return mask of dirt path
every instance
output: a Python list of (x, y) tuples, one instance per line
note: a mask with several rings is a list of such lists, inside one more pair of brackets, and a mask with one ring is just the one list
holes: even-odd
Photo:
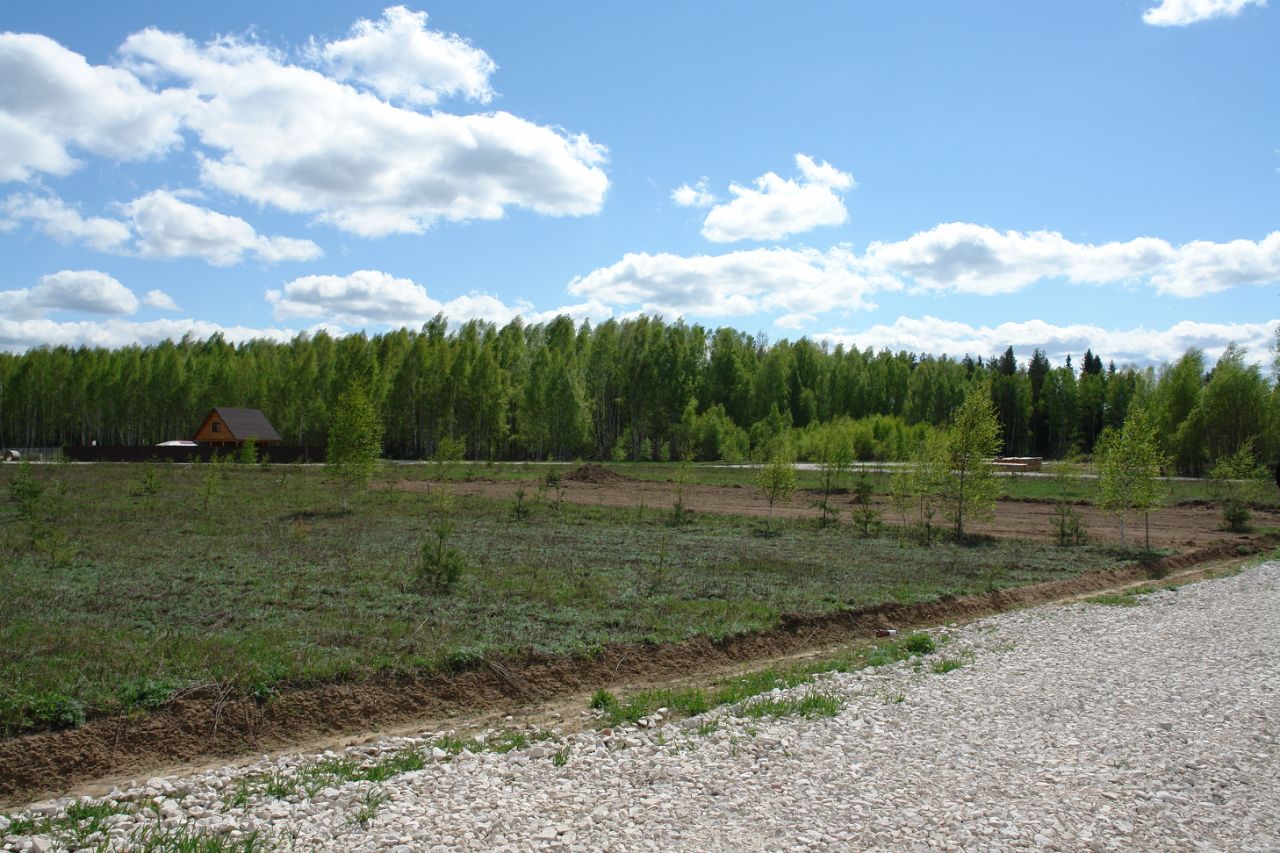
[[(664, 646), (612, 646), (590, 660), (532, 656), (521, 660), (494, 660), (468, 671), (446, 676), (327, 685), (290, 691), (265, 704), (216, 695), (190, 695), (151, 715), (99, 719), (72, 731), (32, 735), (0, 741), (0, 808), (45, 796), (69, 793), (98, 794), (125, 780), (186, 771), (215, 762), (222, 766), (239, 757), (277, 751), (322, 750), (400, 732), (530, 725), (570, 730), (579, 724), (590, 692), (602, 687), (619, 692), (675, 683), (706, 684), (739, 672), (830, 653), (842, 645), (872, 637), (878, 628), (928, 626), (971, 619), (1011, 609), (1122, 588), (1149, 580), (1151, 569), (1135, 566), (1019, 588), (916, 605), (885, 605), (858, 612), (786, 619), (780, 628), (742, 635), (719, 643), (703, 637)], [(1196, 577), (1211, 565), (1240, 561), (1240, 549), (1255, 552), (1276, 546), (1280, 540), (1260, 537), (1248, 542), (1222, 543), (1164, 559), (1154, 568), (1173, 577)]]
[[(634, 480), (615, 474), (597, 478), (606, 482), (564, 481), (563, 500), (577, 504), (640, 509), (642, 504), (646, 512), (661, 512), (670, 509), (677, 493), (675, 483)], [(1215, 506), (1180, 506), (1162, 508), (1149, 516), (1151, 544), (1154, 548), (1182, 550), (1241, 540), (1241, 535), (1221, 530), (1221, 518)], [(1007, 538), (1052, 541), (1053, 504), (1032, 501), (1000, 500), (993, 521), (971, 524), (972, 532)], [(765, 517), (769, 511), (767, 503), (753, 488), (732, 486), (685, 485), (682, 497), (687, 508), (696, 513)], [(537, 481), (464, 481), (449, 484), (454, 495), (476, 495), (512, 501), (516, 490), (523, 487), (531, 496), (537, 492)], [(1092, 541), (1120, 542), (1120, 526), (1115, 516), (1085, 505), (1075, 506), (1085, 522)], [(796, 494), (790, 501), (774, 505), (774, 516), (785, 518), (816, 518), (818, 494), (807, 489)], [(1258, 527), (1280, 526), (1280, 511), (1255, 510), (1254, 521)], [(1131, 519), (1126, 532), (1130, 542), (1142, 540), (1143, 520), (1139, 517)], [(846, 517), (852, 504), (849, 495), (837, 495), (832, 501)], [(405, 480), (397, 484), (398, 488), (414, 491), (429, 489), (427, 482)], [(878, 503), (883, 519), (892, 525), (897, 520), (891, 506)]]

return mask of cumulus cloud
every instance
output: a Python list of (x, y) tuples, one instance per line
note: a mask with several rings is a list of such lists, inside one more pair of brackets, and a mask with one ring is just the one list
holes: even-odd
[(62, 243), (83, 243), (99, 251), (120, 251), (131, 238), (129, 227), (121, 221), (99, 217), (85, 217), (75, 208), (68, 205), (56, 196), (39, 196), (31, 194), (14, 194), (0, 204), (0, 230), (24, 220), (32, 222), (45, 234)]
[(330, 68), (337, 79), (357, 81), (368, 85), (385, 99), (413, 104), (434, 105), (443, 97), (458, 95), (486, 104), (494, 97), (489, 79), (498, 67), (488, 55), (459, 36), (427, 29), (427, 13), (410, 11), (404, 5), (385, 9), (380, 21), (360, 20), (352, 27), (350, 38), (312, 46), (313, 58)]
[(239, 263), (247, 253), (267, 262), (312, 260), (323, 254), (321, 248), (310, 240), (262, 236), (245, 220), (189, 203), (164, 190), (155, 190), (122, 206), (137, 232), (137, 249), (142, 257), (198, 257), (218, 267)]
[[(746, 316), (766, 311), (783, 312), (777, 323), (785, 327), (798, 327), (824, 311), (874, 308), (867, 298), (873, 286), (858, 269), (857, 256), (841, 245), (825, 252), (809, 249), (765, 248), (691, 257), (668, 254), (629, 253), (612, 265), (573, 279), (567, 287), (571, 294), (585, 296), (605, 304), (633, 306), (641, 310), (675, 316), (687, 314), (708, 317)], [(882, 282), (881, 289), (894, 287), (893, 282)]]
[(148, 28), (127, 37), (115, 66), (96, 66), (43, 35), (1, 33), (0, 43), (0, 181), (29, 181), (41, 174), (65, 175), (78, 168), (80, 152), (118, 160), (146, 158), (176, 148), (190, 132), (203, 183), (258, 203), (303, 214), (363, 237), (422, 232), (437, 222), (502, 218), (511, 206), (557, 217), (598, 213), (610, 182), (603, 168), (608, 150), (585, 135), (531, 122), (504, 111), (463, 115), (412, 109), (454, 94), (483, 104), (493, 98), (488, 79), (496, 67), (486, 53), (457, 36), (427, 29), (425, 14), (393, 6), (377, 21), (360, 20), (346, 39), (313, 45), (297, 60), (243, 38), (226, 36), (201, 45), (181, 35)]
[(1147, 24), (1158, 26), (1184, 26), (1213, 18), (1238, 16), (1247, 6), (1266, 6), (1267, 0), (1161, 0), (1144, 12), (1143, 19)]
[(1246, 347), (1254, 361), (1267, 360), (1278, 319), (1256, 323), (1202, 323), (1184, 320), (1164, 330), (1147, 328), (1111, 329), (1089, 324), (1054, 325), (1040, 320), (1001, 323), (993, 326), (977, 326), (926, 316), (917, 318), (899, 317), (894, 323), (875, 325), (854, 334), (840, 329), (815, 336), (819, 339), (858, 348), (905, 350), (920, 353), (981, 356), (996, 355), (1012, 344), (1020, 358), (1028, 358), (1036, 347), (1042, 349), (1054, 362), (1062, 363), (1068, 355), (1077, 359), (1088, 347), (1121, 364), (1154, 365), (1175, 360), (1191, 347), (1198, 347), (1214, 359), (1233, 341)]
[(142, 301), (145, 305), (162, 310), (175, 311), (181, 311), (180, 307), (176, 303), (169, 295), (157, 289), (154, 289), (147, 292)]
[(1077, 243), (1054, 231), (1001, 232), (987, 226), (956, 222), (939, 225), (900, 241), (870, 243), (861, 262), (867, 274), (908, 281), (920, 289), (988, 295), (1015, 292), (1044, 279), (1063, 278), (1075, 283), (1118, 284), (1147, 283), (1161, 293), (1185, 297), (1198, 296), (1245, 284), (1266, 284), (1280, 280), (1280, 232), (1274, 232), (1259, 241), (1239, 240), (1222, 243), (1195, 241), (1175, 247), (1163, 239), (1148, 237), (1102, 244)]
[(1056, 232), (1003, 232), (970, 223), (946, 223), (896, 242), (873, 242), (862, 255), (842, 244), (825, 251), (775, 247), (708, 255), (628, 253), (621, 260), (572, 279), (567, 291), (620, 309), (715, 318), (774, 312), (778, 326), (799, 329), (823, 314), (871, 309), (875, 293), (907, 289), (919, 293), (1007, 294), (1043, 281), (1061, 279), (1078, 284), (1150, 287), (1162, 294), (1190, 298), (1243, 285), (1261, 285), (1280, 281), (1280, 231), (1258, 241), (1238, 240), (1221, 243), (1194, 241), (1176, 247), (1162, 239), (1145, 237), (1096, 245), (1072, 242)]
[(140, 303), (133, 292), (107, 273), (94, 270), (65, 270), (43, 276), (35, 287), (0, 292), (0, 313), (18, 319), (42, 317), (52, 311), (72, 311), (110, 315), (127, 315), (137, 311)]
[[(855, 186), (852, 176), (826, 162), (818, 163), (804, 154), (796, 154), (795, 161), (801, 176), (797, 179), (783, 179), (772, 171), (754, 180), (754, 188), (734, 183), (729, 188), (733, 200), (713, 206), (704, 221), (701, 235), (714, 242), (732, 242), (745, 239), (774, 240), (822, 226), (840, 225), (847, 221), (848, 213), (841, 194)], [(680, 197), (697, 199), (696, 195), (685, 193)], [(675, 191), (697, 191), (686, 186)]]
[(196, 319), (166, 319), (147, 321), (112, 319), (100, 321), (58, 321), (47, 319), (19, 320), (0, 315), (0, 350), (20, 352), (42, 345), (56, 346), (117, 348), (130, 345), (152, 345), (167, 340), (178, 340), (189, 333), (196, 338), (206, 338), (217, 333), (233, 344), (258, 338), (285, 342), (300, 333), (292, 329), (228, 326)]
[(704, 176), (695, 185), (683, 184), (671, 192), (672, 201), (679, 206), (700, 208), (713, 206), (717, 200), (714, 194), (710, 192), (708, 179)]
[(82, 56), (39, 34), (0, 33), (0, 138), (0, 181), (25, 181), (40, 173), (62, 176), (74, 171), (80, 164), (71, 150), (81, 151), (117, 160), (134, 160), (160, 154), (180, 144), (180, 124), (187, 109), (194, 104), (194, 93), (179, 89), (151, 90), (126, 69), (91, 65)]
[(268, 290), (266, 296), (278, 320), (292, 317), (321, 318), (344, 326), (361, 326), (372, 324), (415, 327), (441, 313), (452, 321), (459, 322), (476, 319), (503, 325), (518, 315), (532, 322), (539, 322), (561, 314), (568, 314), (578, 319), (596, 319), (609, 316), (611, 311), (607, 306), (591, 301), (550, 311), (537, 312), (529, 302), (521, 301), (512, 306), (491, 295), (480, 293), (471, 293), (443, 302), (429, 296), (426, 287), (412, 280), (373, 270), (360, 270), (347, 275), (314, 275), (301, 277), (288, 282), (279, 290)]
[(506, 112), (467, 115), (425, 114), (399, 107), (312, 69), (288, 63), (264, 47), (230, 37), (201, 46), (182, 36), (150, 29), (131, 35), (120, 50), (132, 67), (147, 80), (178, 79), (200, 96), (184, 122), (213, 153), (200, 158), (202, 181), (227, 192), (287, 211), (311, 214), (321, 221), (362, 236), (422, 232), (439, 220), (501, 219), (508, 207), (523, 207), (545, 215), (579, 215), (599, 212), (609, 181), (602, 167), (607, 151), (583, 134), (570, 134), (529, 122)]

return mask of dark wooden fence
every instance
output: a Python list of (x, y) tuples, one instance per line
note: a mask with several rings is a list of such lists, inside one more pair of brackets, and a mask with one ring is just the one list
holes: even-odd
[[(240, 452), (236, 446), (201, 445), (194, 447), (172, 446), (66, 446), (61, 449), (65, 459), (77, 462), (137, 462), (160, 461), (187, 462), (209, 462), (214, 456), (235, 458)], [(325, 461), (325, 447), (268, 445), (256, 447), (259, 461), (265, 458), (272, 463), (317, 463)]]

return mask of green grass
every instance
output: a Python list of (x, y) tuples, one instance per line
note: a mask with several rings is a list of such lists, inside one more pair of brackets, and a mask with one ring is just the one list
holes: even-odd
[(210, 834), (191, 826), (168, 827), (152, 823), (131, 837), (129, 849), (141, 853), (259, 853), (273, 848), (266, 836), (257, 829), (237, 840)]
[[(846, 527), (821, 530), (808, 521), (775, 521), (778, 537), (754, 537), (755, 519), (701, 515), (691, 525), (669, 528), (654, 511), (641, 520), (633, 510), (565, 505), (558, 513), (540, 501), (527, 522), (511, 522), (508, 502), (459, 497), (448, 511), (455, 530), (449, 543), (465, 555), (468, 568), (450, 594), (426, 595), (414, 581), (414, 564), (428, 530), (429, 497), (422, 493), (378, 489), (352, 497), (350, 513), (343, 513), (325, 471), (317, 467), (224, 466), (218, 496), (206, 512), (200, 492), (208, 466), (157, 465), (156, 492), (136, 494), (137, 465), (36, 465), (37, 478), (64, 482), (70, 505), (56, 522), (68, 545), (56, 554), (30, 550), (17, 529), (15, 509), (0, 499), (0, 734), (75, 725), (94, 715), (159, 707), (183, 690), (225, 685), (265, 701), (286, 687), (399, 673), (427, 674), (473, 667), (484, 655), (538, 653), (592, 656), (609, 643), (665, 643), (700, 635), (716, 638), (777, 626), (783, 613), (829, 614), (891, 602), (910, 603), (987, 590), (990, 565), (1013, 566), (998, 579), (1001, 586), (1022, 585), (1115, 566), (1126, 558), (1114, 549), (1089, 546), (1067, 550), (1025, 543), (945, 544), (922, 550), (887, 539), (857, 540)], [(0, 466), (0, 497), (17, 468)], [(400, 477), (397, 466), (379, 476)]]
[[(6, 834), (21, 836), (44, 835), (60, 845), (58, 849), (106, 849), (104, 845), (110, 816), (137, 813), (140, 807), (136, 804), (104, 800), (73, 802), (59, 815), (41, 818), (12, 818)], [(259, 853), (270, 848), (265, 835), (256, 831), (236, 841), (207, 833), (191, 825), (167, 826), (149, 824), (129, 834), (129, 849), (146, 853)]]
[(708, 690), (693, 688), (645, 690), (620, 698), (605, 690), (599, 690), (592, 697), (589, 707), (600, 712), (598, 722), (601, 727), (631, 724), (664, 708), (678, 716), (695, 716), (717, 707), (736, 704), (776, 689), (785, 689), (811, 683), (818, 674), (836, 672), (853, 672), (869, 667), (883, 666), (927, 654), (935, 650), (936, 646), (931, 634), (916, 632), (903, 637), (852, 650), (835, 657), (781, 667), (768, 668), (719, 682)]
[(1138, 605), (1138, 600), (1133, 596), (1126, 594), (1102, 594), (1084, 599), (1086, 603), (1104, 606), (1133, 607)]
[(1176, 589), (1183, 584), (1169, 584), (1156, 587), (1145, 585), (1136, 587), (1117, 593), (1107, 593), (1089, 597), (1083, 600), (1091, 604), (1106, 606), (1133, 607), (1139, 604), (1140, 596), (1147, 595), (1162, 589)]
[(814, 719), (837, 716), (844, 706), (839, 698), (831, 694), (819, 692), (810, 692), (798, 697), (762, 698), (749, 701), (740, 706), (737, 715), (751, 719), (795, 717)]

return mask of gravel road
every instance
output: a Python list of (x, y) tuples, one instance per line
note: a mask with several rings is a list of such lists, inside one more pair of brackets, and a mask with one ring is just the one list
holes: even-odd
[[(257, 828), (282, 849), (327, 850), (527, 849), (596, 850), (1280, 850), (1280, 563), (1266, 563), (1230, 577), (1137, 597), (1137, 606), (1068, 605), (1032, 609), (936, 632), (939, 650), (924, 660), (824, 678), (788, 693), (838, 697), (844, 707), (834, 718), (749, 719), (732, 708), (661, 725), (562, 736), (505, 754), (429, 751), (437, 732), (360, 747), (351, 756), (366, 763), (408, 747), (427, 748), (427, 766), (378, 782), (334, 782), (311, 792), (277, 798), (264, 791), (260, 773), (287, 780), (316, 756), (296, 756), (184, 778), (155, 779), (114, 796), (126, 805), (157, 800), (144, 811), (107, 817), (97, 838), (121, 849), (141, 832), (201, 832), (234, 840)], [(61, 849), (56, 825), (37, 836), (12, 834), (26, 819), (63, 815), (68, 801), (52, 801), (0, 821), (6, 850)], [(260, 775), (246, 803), (232, 806), (235, 786), (254, 773)], [(942, 659), (962, 664), (940, 675)]]

